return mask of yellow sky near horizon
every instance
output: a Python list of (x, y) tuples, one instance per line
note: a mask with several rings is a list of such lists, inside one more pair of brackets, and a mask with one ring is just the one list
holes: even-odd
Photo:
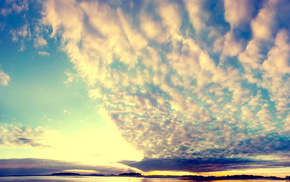
[(290, 176), (290, 167), (285, 167), (281, 168), (264, 168), (250, 169), (232, 170), (224, 171), (208, 172), (204, 172), (196, 173), (192, 172), (176, 171), (152, 171), (144, 173), (142, 174), (145, 175), (149, 176), (152, 175), (175, 175), (179, 176), (184, 175), (192, 175), (211, 176), (218, 176), (237, 175), (253, 175), (270, 176), (274, 176), (283, 178), (287, 176)]

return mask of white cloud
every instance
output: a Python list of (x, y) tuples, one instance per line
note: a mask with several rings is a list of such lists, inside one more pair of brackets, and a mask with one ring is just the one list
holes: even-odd
[(64, 114), (70, 115), (71, 113), (71, 112), (65, 109), (64, 112)]
[(136, 51), (138, 51), (142, 49), (147, 45), (147, 41), (143, 36), (143, 35), (139, 33), (139, 32), (135, 30), (131, 27), (132, 21), (129, 17), (124, 14), (121, 9), (118, 9), (117, 12), (118, 15), (122, 24), (122, 26), (127, 38), (128, 38), (130, 45), (131, 43), (131, 48), (135, 50)]
[[(251, 24), (253, 35), (252, 40), (237, 39), (234, 29), (241, 23), (249, 23), (252, 15), (245, 9), (250, 2), (243, 2), (241, 12), (235, 17), (231, 17), (232, 11), (228, 8), (233, 6), (237, 10), (237, 2), (226, 2), (226, 19), (232, 25), (231, 30), (225, 32), (226, 28), (208, 28), (204, 20), (211, 18), (203, 9), (203, 4), (199, 1), (185, 1), (185, 8), (188, 12), (190, 21), (197, 34), (191, 37), (189, 33), (182, 34), (180, 29), (183, 22), (180, 4), (173, 2), (152, 3), (156, 8), (150, 12), (142, 7), (139, 14), (135, 17), (120, 7), (114, 8), (107, 4), (89, 1), (70, 1), (64, 2), (50, 0), (45, 3), (46, 10), (44, 22), (53, 28), (51, 36), (62, 36), (62, 50), (66, 52), (77, 71), (77, 75), (85, 80), (89, 86), (89, 97), (98, 100), (112, 118), (124, 138), (134, 146), (145, 152), (145, 156), (149, 158), (196, 157), (234, 157), (240, 155), (248, 156), (245, 151), (250, 150), (257, 153), (251, 144), (243, 146), (239, 144), (254, 140), (263, 143), (259, 137), (266, 137), (267, 133), (278, 131), (272, 118), (275, 118), (268, 105), (274, 101), (275, 107), (281, 114), (280, 120), (286, 117), (287, 110), (287, 80), (283, 78), (274, 83), (266, 74), (277, 68), (285, 67), (288, 54), (286, 49), (285, 33), (278, 34), (273, 48), (269, 51), (267, 61), (262, 60), (265, 55), (261, 51), (264, 42), (271, 42), (271, 37), (266, 40), (266, 35), (273, 34), (272, 24), (275, 12), (271, 12), (269, 21), (264, 13), (273, 9), (266, 3)], [(230, 56), (237, 56), (240, 62), (236, 63), (234, 58), (230, 61), (224, 61), (216, 57), (198, 35), (204, 29), (208, 31), (213, 29), (211, 38), (217, 38), (214, 44), (215, 52), (221, 52), (221, 57)], [(266, 27), (267, 32), (258, 35), (260, 27)], [(278, 54), (282, 56), (277, 63), (273, 60)], [(245, 51), (241, 42), (248, 42)], [(72, 17), (68, 16), (68, 12), (76, 12)], [(272, 100), (262, 99), (265, 95), (269, 96)], [(286, 87), (276, 93), (278, 87)], [(72, 81), (75, 76), (67, 75)], [(147, 29), (156, 26), (154, 30)], [(267, 94), (262, 90), (267, 89)], [(286, 100), (281, 100), (285, 95)], [(184, 32), (192, 31), (188, 29)], [(279, 106), (278, 101), (282, 102)]]
[(25, 47), (25, 41), (29, 40), (31, 39), (31, 35), (30, 28), (28, 24), (26, 24), (21, 27), (15, 30), (16, 29), (11, 29), (10, 32), (12, 35), (12, 41), (16, 43), (20, 42), (20, 46), (19, 51), (24, 51)]
[(45, 142), (41, 140), (43, 136), (44, 132), (44, 130), (40, 127), (36, 128), (24, 127), (20, 125), (12, 125), (4, 124), (0, 123), (0, 147), (4, 148), (17, 147), (48, 147), (46, 143), (42, 143)]
[(163, 42), (165, 38), (162, 37), (164, 37), (162, 33), (163, 29), (160, 22), (156, 21), (154, 21), (152, 16), (151, 16), (147, 13), (144, 10), (141, 14), (140, 12), (140, 25), (142, 30), (148, 38), (159, 41), (159, 42)]
[(0, 14), (4, 16), (7, 16), (14, 12), (18, 14), (19, 13), (23, 11), (27, 11), (29, 8), (28, 9), (28, 4), (27, 0), (5, 0), (4, 7), (5, 8), (1, 9)]
[(240, 26), (241, 23), (244, 23), (251, 20), (253, 12), (253, 5), (251, 0), (234, 0), (236, 1), (228, 0), (224, 0), (225, 15), (225, 19), (230, 23), (232, 27), (235, 27)]
[(34, 39), (34, 46), (37, 48), (42, 47), (47, 45), (47, 41), (42, 37), (38, 37)]
[(215, 40), (214, 45), (214, 51), (217, 52), (221, 52), (223, 56), (235, 56), (239, 54), (243, 49), (243, 47), (241, 43), (241, 41), (235, 39), (233, 31), (228, 31), (224, 37), (221, 36)]
[(11, 39), (15, 42), (18, 42), (19, 38), (24, 38), (29, 37), (31, 36), (30, 29), (28, 25), (29, 24), (26, 24), (24, 25), (20, 28), (16, 30), (11, 30), (12, 36), (13, 34), (13, 39)]
[(276, 13), (277, 9), (276, 10), (277, 3), (278, 1), (269, 0), (265, 2), (263, 7), (259, 12), (256, 18), (251, 22), (251, 26), (253, 34), (253, 38), (259, 40), (267, 40), (271, 39), (273, 35), (273, 31), (275, 20)]
[(279, 3), (279, 1), (273, 1), (269, 0), (264, 2), (263, 6), (259, 11), (257, 15), (251, 22), (251, 27), (252, 33), (253, 35), (252, 40), (249, 41), (246, 47), (246, 50), (241, 53), (238, 57), (239, 59), (244, 65), (248, 72), (247, 71), (249, 81), (253, 81), (256, 79), (251, 78), (251, 69), (262, 70), (263, 56), (261, 53), (262, 47), (266, 44), (270, 44), (273, 40), (273, 35), (276, 28), (275, 25), (276, 18), (277, 12), (277, 7)]
[(170, 3), (164, 2), (166, 1), (161, 1), (158, 8), (158, 12), (160, 15), (162, 19), (162, 25), (167, 28), (169, 33), (171, 36), (175, 34), (176, 32), (177, 34), (179, 33), (179, 29), (181, 25), (181, 21), (180, 12), (178, 4), (174, 3), (175, 2)]
[(200, 33), (201, 30), (206, 27), (205, 23), (204, 22), (204, 18), (205, 20), (208, 16), (206, 12), (204, 10), (202, 6), (202, 1), (196, 0), (185, 0), (186, 7), (189, 14), (189, 17), (191, 22), (197, 33)]
[(44, 56), (49, 56), (50, 54), (48, 52), (44, 51), (38, 51), (38, 54)]
[(3, 86), (7, 86), (9, 81), (10, 81), (10, 76), (2, 71), (1, 69), (0, 72), (0, 84)]
[(260, 50), (261, 42), (257, 41), (256, 39), (252, 39), (247, 45), (246, 50), (241, 53), (240, 53), (238, 57), (241, 62), (248, 66), (249, 66), (254, 69), (260, 69), (262, 61), (262, 54), (260, 54)]
[(67, 80), (63, 83), (68, 84), (72, 83), (76, 78), (76, 75), (73, 73), (69, 72), (65, 72), (66, 76), (67, 74)]
[(281, 74), (283, 75), (287, 73), (290, 73), (290, 65), (289, 61), (290, 55), (290, 49), (289, 36), (288, 38), (289, 32), (286, 30), (280, 30), (276, 36), (275, 40), (275, 44), (273, 48), (268, 52), (268, 59), (263, 62), (263, 67), (273, 78), (277, 74)]

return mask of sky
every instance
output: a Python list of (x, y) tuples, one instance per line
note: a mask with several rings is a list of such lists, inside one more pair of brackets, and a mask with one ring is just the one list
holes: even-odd
[(0, 174), (48, 174), (53, 172), (74, 171), (89, 173), (117, 174), (123, 172), (140, 172), (144, 174), (181, 174), (216, 175), (252, 174), (284, 176), (289, 175), (290, 165), (290, 40), (289, 1), (285, 0), (139, 0), (69, 0), (65, 1), (51, 0), (0, 0)]

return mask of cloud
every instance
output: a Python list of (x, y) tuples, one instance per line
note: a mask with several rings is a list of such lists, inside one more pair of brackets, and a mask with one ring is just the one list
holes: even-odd
[(163, 40), (159, 38), (162, 37), (162, 26), (160, 22), (154, 20), (152, 15), (148, 14), (147, 12), (143, 11), (140, 15), (140, 17), (141, 29), (148, 38), (160, 41), (162, 41)]
[(276, 16), (277, 8), (278, 1), (273, 1), (269, 0), (264, 3), (264, 7), (260, 10), (257, 16), (254, 20), (251, 21), (251, 25), (253, 33), (253, 37), (256, 39), (261, 40), (267, 40), (272, 37), (273, 33), (275, 16)]
[(2, 71), (1, 69), (0, 72), (0, 82), (1, 86), (7, 86), (9, 81), (10, 81), (10, 76)]
[(240, 0), (236, 1), (224, 0), (225, 15), (225, 19), (231, 24), (232, 27), (240, 26), (242, 22), (243, 23), (250, 21), (253, 15), (254, 7), (251, 0)]
[[(287, 4), (283, 1), (265, 1), (262, 8), (259, 11), (256, 17), (251, 22), (251, 28), (253, 33), (253, 37), (248, 43), (245, 51), (238, 55), (240, 62), (244, 65), (245, 73), (243, 77), (251, 83), (256, 84), (268, 91), (271, 101), (275, 102), (276, 114), (273, 114), (280, 120), (284, 119), (289, 111), (289, 107), (287, 106), (289, 95), (284, 89), (288, 89), (288, 77), (287, 75), (289, 70), (288, 62), (289, 52), (288, 50), (289, 46), (287, 32), (289, 31), (285, 29), (279, 29), (279, 26), (283, 27), (285, 24), (280, 25), (276, 23), (277, 19), (285, 14), (284, 8), (278, 11), (282, 6), (287, 8)], [(266, 50), (266, 54), (262, 52)], [(258, 77), (262, 74), (262, 78)]]
[(31, 38), (31, 34), (29, 25), (27, 24), (23, 25), (22, 27), (15, 30), (16, 29), (11, 29), (10, 32), (12, 36), (12, 41), (16, 43), (20, 42), (20, 46), (19, 51), (24, 51), (25, 47), (25, 42)]
[(145, 38), (138, 32), (133, 29), (132, 30), (131, 23), (129, 22), (133, 21), (123, 13), (121, 9), (118, 9), (117, 12), (118, 16), (119, 15), (122, 26), (123, 29), (126, 37), (128, 38), (129, 42), (128, 42), (131, 46), (132, 48), (137, 50), (137, 51), (144, 48), (146, 46), (147, 42)]
[[(146, 159), (154, 161), (177, 159), (187, 164), (199, 160), (207, 162), (211, 165), (210, 161), (253, 158), (261, 154), (268, 156), (274, 155), (283, 156), (288, 155), (289, 119), (289, 77), (287, 28), (274, 23), (280, 15), (276, 7), (281, 6), (277, 1), (263, 1), (259, 9), (246, 9), (253, 2), (243, 1), (236, 15), (230, 8), (238, 9), (237, 2), (225, 2), (225, 10), (214, 3), (214, 13), (210, 13), (210, 4), (197, 1), (186, 1), (182, 3), (170, 2), (140, 1), (140, 11), (134, 12), (129, 4), (113, 6), (105, 2), (79, 1), (64, 2), (49, 0), (45, 4), (43, 22), (51, 27), (51, 36), (62, 40), (61, 48), (67, 55), (75, 66), (78, 76), (88, 84), (89, 96), (108, 112), (125, 139), (138, 149), (144, 152)], [(213, 165), (203, 170), (216, 170)], [(215, 25), (208, 24), (215, 19)], [(157, 27), (149, 31), (148, 27)], [(237, 168), (244, 167), (239, 163)], [(72, 15), (68, 12), (77, 12)], [(180, 170), (177, 166), (174, 170)]]
[(208, 15), (204, 10), (204, 8), (202, 6), (202, 2), (200, 1), (195, 0), (193, 1), (189, 0), (185, 0), (186, 7), (189, 14), (189, 17), (192, 24), (195, 29), (195, 30), (198, 34), (202, 29), (206, 27), (204, 20), (207, 19)]
[(275, 162), (267, 160), (256, 160), (240, 158), (230, 158), (232, 159), (222, 158), (218, 159), (214, 158), (210, 158), (206, 159), (145, 159), (139, 162), (125, 161), (120, 162), (124, 163), (130, 166), (135, 167), (144, 171), (144, 172), (149, 171), (184, 171), (200, 173), (201, 172), (207, 172), (228, 171), (234, 170), (251, 169), (262, 169), (269, 168), (288, 167), (290, 166), (290, 162)]
[(144, 160), (140, 162), (133, 163), (127, 164), (130, 166), (135, 167), (144, 171), (158, 171), (156, 170), (165, 171), (179, 171), (200, 172), (204, 172), (221, 171), (239, 169), (245, 168), (246, 165), (248, 169), (249, 168), (256, 168), (261, 167), (257, 161), (246, 159), (232, 158), (234, 159), (222, 159), (210, 158), (205, 160), (203, 159), (144, 159)]
[(3, 124), (1, 122), (0, 129), (1, 132), (0, 137), (0, 147), (4, 148), (17, 147), (48, 147), (48, 145), (44, 143), (43, 144), (42, 138), (44, 134), (44, 130), (39, 127), (40, 128), (35, 128), (33, 129), (29, 127), (20, 127), (22, 126)]
[[(36, 10), (35, 8), (39, 8), (43, 6), (38, 1), (16, 0), (3, 0), (3, 3), (1, 0), (0, 16), (4, 16), (5, 17), (1, 23), (1, 28), (4, 34), (10, 34), (12, 37), (12, 41), (17, 44), (19, 48), (18, 50), (20, 51), (24, 51), (27, 43), (33, 38), (35, 32), (37, 32), (37, 27), (40, 23), (41, 22), (35, 21), (39, 17), (35, 17), (32, 21), (31, 16), (31, 14), (36, 15), (38, 10), (40, 10), (41, 9)], [(44, 46), (44, 40), (43, 40), (37, 39), (39, 40), (35, 40), (35, 46)], [(5, 29), (2, 28), (5, 26)], [(34, 26), (36, 26), (35, 30)], [(38, 38), (37, 34), (36, 37)]]
[(37, 48), (42, 47), (47, 45), (47, 41), (42, 37), (36, 37), (38, 38), (34, 39), (34, 46)]
[(178, 33), (181, 25), (181, 21), (180, 12), (178, 4), (174, 3), (175, 2), (169, 3), (165, 2), (167, 1), (161, 1), (163, 2), (158, 5), (158, 12), (162, 19), (161, 24), (162, 22), (163, 26), (167, 28), (169, 33), (171, 34)]
[(75, 81), (75, 79), (76, 81), (78, 77), (77, 76), (75, 73), (67, 72), (65, 72), (65, 73), (67, 77), (66, 81), (64, 82), (67, 86), (68, 85)]
[(235, 36), (233, 31), (229, 31), (224, 37), (221, 36), (215, 40), (214, 45), (214, 51), (217, 52), (221, 52), (222, 55), (227, 56), (237, 56), (243, 49), (242, 41), (240, 41), (236, 40)]
[(3, 7), (0, 11), (0, 14), (4, 16), (8, 16), (10, 14), (14, 13), (18, 14), (23, 11), (27, 11), (28, 9), (28, 4), (27, 0), (5, 0), (4, 6)]
[(31, 158), (25, 158), (23, 159), (0, 159), (0, 176), (7, 175), (47, 175), (56, 172), (61, 172), (73, 170), (76, 171), (82, 171), (87, 170), (95, 173), (108, 174), (119, 174), (125, 172), (133, 172), (138, 170), (129, 167), (124, 165), (120, 165), (102, 166), (84, 165), (80, 163), (69, 162), (58, 160), (43, 159)]
[(263, 66), (266, 71), (270, 73), (268, 74), (285, 74), (290, 73), (289, 54), (290, 49), (290, 45), (288, 36), (289, 34), (287, 30), (280, 30), (277, 34), (275, 40), (275, 46), (273, 46), (271, 50), (268, 53), (268, 59), (263, 62)]
[(50, 54), (48, 52), (44, 51), (38, 51), (38, 54), (42, 56), (49, 56)]

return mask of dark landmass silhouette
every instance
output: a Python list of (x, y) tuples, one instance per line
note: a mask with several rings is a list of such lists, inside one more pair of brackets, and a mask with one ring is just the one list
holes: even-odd
[(50, 175), (63, 176), (76, 176), (81, 174), (77, 173), (65, 172), (64, 172), (60, 172), (62, 173), (53, 173)]
[(119, 176), (142, 176), (142, 174), (140, 173), (123, 173), (119, 174)]
[(247, 175), (243, 175), (219, 176), (207, 176), (189, 175), (179, 176), (165, 175), (167, 176), (159, 175), (153, 175), (151, 176), (143, 176), (141, 177), (148, 178), (177, 178), (181, 180), (187, 180), (202, 181), (221, 180), (259, 180), (257, 179), (264, 180), (285, 180), (290, 179), (290, 178), (282, 178), (274, 176), (263, 176)]
[(106, 176), (103, 174), (90, 174), (90, 176)]
[(15, 176), (21, 177), (24, 176), (88, 176), (109, 177), (132, 177), (153, 178), (176, 178), (182, 180), (206, 181), (215, 180), (266, 180), (290, 180), (290, 176), (286, 176), (285, 178), (273, 176), (269, 176), (249, 175), (237, 175), (217, 176), (211, 176), (191, 175), (184, 175), (180, 176), (172, 175), (143, 175), (140, 173), (130, 173), (110, 174), (84, 174), (68, 172), (61, 172), (57, 173), (53, 173), (49, 175), (10, 175), (0, 176), (0, 177)]
[(184, 180), (188, 179), (189, 180), (201, 181), (212, 180), (255, 180), (259, 179), (276, 180), (284, 180), (287, 178), (282, 178), (274, 176), (265, 176), (247, 175), (231, 175), (225, 176), (193, 176), (189, 175), (187, 176), (183, 176), (177, 177)]

